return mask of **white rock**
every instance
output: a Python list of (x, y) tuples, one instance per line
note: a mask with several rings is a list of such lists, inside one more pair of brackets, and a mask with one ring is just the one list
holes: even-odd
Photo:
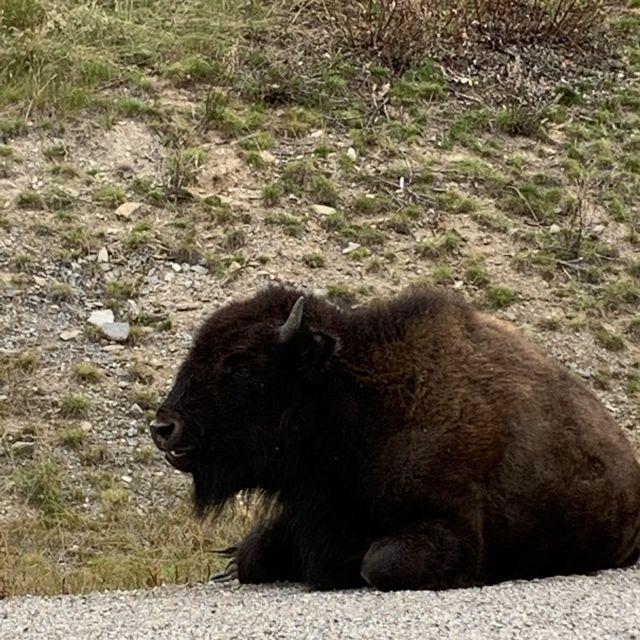
[(549, 233), (554, 235), (560, 233), (561, 231), (561, 227), (557, 224), (553, 223), (555, 224), (550, 225), (549, 229)]
[(129, 484), (131, 483), (133, 479), (131, 476), (125, 475), (121, 477), (121, 479), (125, 484)]
[(100, 326), (103, 333), (110, 339), (116, 342), (123, 342), (127, 340), (130, 330), (130, 326), (128, 322), (108, 322)]
[(100, 327), (106, 324), (114, 322), (114, 315), (112, 309), (101, 309), (92, 312), (88, 319), (89, 323)]
[(91, 423), (87, 421), (82, 421), (79, 426), (81, 430), (85, 433), (87, 433), (91, 432), (92, 428), (93, 428)]
[(355, 162), (356, 161), (358, 156), (357, 152), (353, 147), (349, 147), (346, 152), (348, 157), (353, 161)]
[(343, 254), (348, 254), (352, 252), (361, 247), (360, 243), (350, 242), (349, 243), (342, 251)]
[(178, 273), (181, 271), (181, 267), (179, 264), (175, 263), (171, 263), (171, 268), (172, 268), (174, 272)]
[(97, 255), (97, 261), (100, 263), (107, 263), (109, 260), (109, 256), (108, 251), (106, 247), (102, 247), (99, 251)]
[(332, 207), (324, 205), (319, 204), (315, 204), (310, 208), (316, 213), (320, 215), (330, 215), (336, 213), (336, 209)]
[(70, 330), (64, 331), (59, 334), (59, 338), (63, 341), (69, 341), (74, 339), (83, 333), (82, 331), (77, 329)]
[(205, 267), (201, 265), (195, 265), (191, 266), (191, 271), (201, 275), (208, 273), (208, 269)]

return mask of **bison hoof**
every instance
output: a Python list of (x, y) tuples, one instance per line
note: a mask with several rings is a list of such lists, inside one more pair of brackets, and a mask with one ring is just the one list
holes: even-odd
[(239, 579), (238, 578), (238, 566), (236, 560), (232, 559), (227, 566), (223, 571), (215, 575), (211, 579), (211, 581), (217, 583), (224, 583)]

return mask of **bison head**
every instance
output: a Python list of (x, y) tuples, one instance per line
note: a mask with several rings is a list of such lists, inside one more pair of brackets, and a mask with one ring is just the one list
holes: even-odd
[(230, 304), (212, 315), (199, 332), (187, 357), (181, 366), (171, 391), (158, 410), (150, 431), (155, 444), (175, 468), (193, 475), (195, 508), (201, 515), (211, 508), (219, 506), (238, 491), (257, 488), (277, 491), (275, 478), (291, 460), (288, 454), (296, 439), (290, 435), (302, 426), (305, 399), (327, 371), (327, 364), (337, 345), (337, 339), (303, 325), (304, 298), (288, 290), (283, 301), (270, 299), (268, 289), (260, 298), (262, 305), (257, 304), (256, 299)]

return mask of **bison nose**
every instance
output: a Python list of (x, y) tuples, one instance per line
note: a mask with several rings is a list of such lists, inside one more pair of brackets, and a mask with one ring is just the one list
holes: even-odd
[(168, 450), (172, 449), (180, 438), (182, 430), (182, 425), (177, 421), (167, 421), (156, 419), (150, 426), (151, 436), (157, 447), (163, 450)]

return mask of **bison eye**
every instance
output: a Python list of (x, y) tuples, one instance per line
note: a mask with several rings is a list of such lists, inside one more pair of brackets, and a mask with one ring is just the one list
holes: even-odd
[(241, 379), (241, 380), (250, 378), (254, 374), (249, 367), (243, 366), (233, 368), (230, 372), (231, 376), (236, 379)]

